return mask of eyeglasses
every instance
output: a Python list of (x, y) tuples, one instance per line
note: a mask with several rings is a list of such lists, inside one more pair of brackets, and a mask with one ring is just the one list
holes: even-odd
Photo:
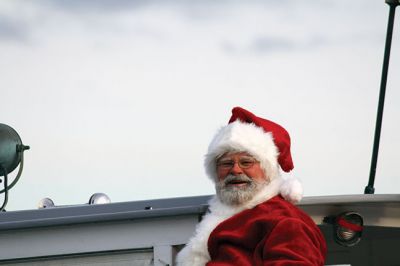
[(254, 158), (250, 157), (241, 157), (237, 162), (231, 159), (223, 159), (218, 161), (217, 164), (217, 169), (220, 170), (229, 170), (233, 168), (236, 162), (241, 169), (247, 169), (251, 167), (257, 162)]

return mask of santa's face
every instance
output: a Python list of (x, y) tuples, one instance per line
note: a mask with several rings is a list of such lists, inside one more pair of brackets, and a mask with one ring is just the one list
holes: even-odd
[[(222, 156), (218, 159), (216, 164), (217, 166), (217, 176), (219, 181), (223, 180), (229, 175), (233, 175), (235, 176), (244, 174), (248, 176), (253, 180), (258, 181), (265, 181), (266, 177), (264, 172), (259, 163), (254, 157), (249, 154), (245, 152), (235, 152), (233, 153), (227, 153)], [(231, 184), (234, 185), (241, 185), (239, 184)]]
[(239, 152), (235, 153), (227, 153), (217, 160), (217, 175), (218, 179), (216, 183), (216, 192), (221, 201), (229, 205), (239, 205), (253, 198), (256, 193), (268, 184), (268, 181), (258, 161), (246, 152)]

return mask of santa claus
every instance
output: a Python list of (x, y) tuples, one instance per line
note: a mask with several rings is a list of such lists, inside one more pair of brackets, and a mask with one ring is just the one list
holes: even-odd
[(242, 108), (237, 107), (232, 110), (232, 115), (227, 126), (222, 127), (217, 133), (209, 146), (205, 159), (206, 172), (215, 184), (216, 194), (209, 202), (209, 211), (198, 225), (195, 233), (186, 246), (177, 256), (177, 264), (183, 266), (212, 265), (239, 265), (243, 266), (266, 265), (323, 265), (326, 253), (326, 246), (324, 238), (318, 227), (308, 215), (291, 203), (300, 201), (302, 194), (302, 189), (297, 180), (291, 179), (284, 181), (280, 174), (280, 168), (287, 173), (293, 169), (293, 164), (290, 151), (290, 137), (286, 130), (274, 122), (261, 118)]

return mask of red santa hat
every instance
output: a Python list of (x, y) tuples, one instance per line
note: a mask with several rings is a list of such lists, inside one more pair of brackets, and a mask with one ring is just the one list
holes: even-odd
[(214, 182), (216, 179), (216, 160), (227, 152), (247, 152), (258, 160), (265, 173), (271, 180), (279, 176), (279, 166), (283, 171), (287, 172), (291, 171), (294, 167), (292, 160), (290, 149), (290, 137), (287, 131), (281, 126), (269, 120), (258, 117), (252, 113), (240, 107), (236, 107), (232, 109), (232, 115), (228, 124), (220, 129), (214, 137), (209, 146), (208, 151), (205, 157), (205, 167), (208, 175)]

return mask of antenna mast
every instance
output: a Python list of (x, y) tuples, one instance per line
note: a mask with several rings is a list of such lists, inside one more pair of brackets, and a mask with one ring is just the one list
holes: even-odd
[(386, 87), (391, 46), (393, 32), (393, 28), (395, 15), (395, 10), (398, 5), (400, 5), (400, 0), (386, 0), (385, 2), (390, 6), (388, 24), (386, 38), (384, 57), (381, 80), (379, 100), (377, 114), (376, 125), (375, 130), (373, 150), (371, 162), (370, 172), (368, 185), (365, 188), (364, 194), (374, 194), (375, 189), (374, 184), (378, 155), (379, 148), (380, 136), (382, 124), (382, 120), (384, 105)]

